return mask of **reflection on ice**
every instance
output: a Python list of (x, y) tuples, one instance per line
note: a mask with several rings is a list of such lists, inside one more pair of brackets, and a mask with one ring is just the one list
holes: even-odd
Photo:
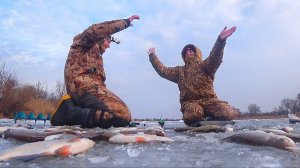
[(27, 167), (32, 168), (40, 168), (40, 166), (34, 163), (32, 164), (31, 164)]
[(116, 146), (115, 149), (116, 150), (124, 150), (122, 151), (126, 150), (126, 145), (118, 145), (120, 146)]
[(189, 137), (183, 135), (179, 135), (172, 138), (177, 142), (187, 142), (189, 139)]
[(10, 163), (4, 163), (0, 162), (0, 167), (6, 167), (10, 166)]
[(207, 143), (220, 143), (220, 140), (214, 136), (216, 136), (216, 133), (209, 133), (203, 134), (204, 133), (200, 134), (196, 134), (195, 137), (197, 137), (198, 142), (200, 140)]
[(87, 159), (92, 163), (96, 164), (97, 163), (102, 163), (107, 161), (109, 157), (109, 156), (102, 157), (100, 156), (97, 156), (93, 157)]
[(128, 156), (133, 157), (138, 157), (140, 155), (141, 151), (137, 149), (128, 148), (127, 151)]
[(124, 165), (124, 164), (126, 160), (121, 158), (116, 160), (113, 162), (113, 165), (118, 166)]
[(254, 159), (255, 158), (259, 158), (257, 162), (257, 167), (275, 167), (273, 168), (277, 167), (275, 168), (283, 167), (274, 157), (266, 155), (257, 154), (253, 154)]

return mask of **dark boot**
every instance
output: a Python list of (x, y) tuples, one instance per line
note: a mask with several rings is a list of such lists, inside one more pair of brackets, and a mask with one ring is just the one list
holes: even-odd
[(130, 122), (122, 118), (117, 117), (113, 117), (112, 119), (112, 123), (114, 127), (124, 127), (128, 126)]
[(74, 125), (82, 125), (80, 126), (91, 128), (89, 127), (94, 127), (92, 119), (93, 120), (94, 119), (96, 110), (91, 108), (86, 108), (75, 104), (72, 98), (68, 95), (67, 96), (63, 96), (61, 100), (57, 109), (53, 115), (51, 120), (51, 124), (54, 126)]
[[(117, 127), (126, 126), (130, 123), (120, 118), (120, 119), (116, 117), (110, 112), (112, 111), (108, 111), (109, 108), (102, 102), (97, 99), (97, 97), (88, 92), (84, 92), (81, 96), (76, 93), (72, 93), (71, 96), (75, 103), (83, 107), (89, 107), (87, 108), (97, 109), (100, 113), (100, 117), (96, 119), (95, 117), (95, 113), (94, 115), (90, 117), (94, 120), (91, 122), (94, 128), (95, 127), (105, 128), (109, 128), (112, 126)], [(109, 113), (114, 116), (109, 119), (104, 119), (104, 113)]]
[(113, 126), (114, 127), (124, 127), (128, 126), (130, 122), (122, 118), (113, 116), (113, 117), (108, 119), (104, 119), (104, 113), (106, 112), (101, 111), (99, 118), (94, 123), (94, 125), (99, 127), (102, 128), (109, 128)]

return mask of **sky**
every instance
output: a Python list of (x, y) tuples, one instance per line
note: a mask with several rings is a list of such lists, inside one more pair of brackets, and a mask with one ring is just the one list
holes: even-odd
[(257, 104), (263, 112), (270, 111), (279, 106), (282, 99), (287, 98), (295, 98), (300, 91), (300, 79), (298, 75), (300, 71), (300, 35), (299, 31), (300, 23), (300, 1), (295, 0), (156, 0), (51, 0), (0, 0), (0, 59), (5, 61), (7, 69), (15, 71), (19, 80), (24, 84), (46, 83), (49, 90), (54, 89), (56, 82), (64, 80), (64, 67), (68, 52), (74, 36), (80, 33), (92, 24), (117, 19), (125, 19), (135, 14), (140, 16), (140, 20), (133, 21), (133, 26), (115, 34), (113, 36), (121, 41), (119, 45), (112, 43), (110, 48), (103, 54), (105, 72), (107, 77), (106, 84), (108, 89), (117, 94), (129, 107), (133, 118), (168, 118), (177, 119), (181, 118), (178, 85), (160, 77), (151, 66), (147, 52), (150, 47), (155, 47), (158, 56), (165, 66), (172, 67), (184, 64), (180, 54), (183, 47), (187, 44), (192, 43), (199, 47), (202, 51), (204, 59), (208, 56), (219, 34), (224, 27), (236, 26), (237, 30), (227, 41), (225, 48), (223, 62), (215, 75), (214, 88), (218, 97), (244, 112), (248, 111), (248, 105)]

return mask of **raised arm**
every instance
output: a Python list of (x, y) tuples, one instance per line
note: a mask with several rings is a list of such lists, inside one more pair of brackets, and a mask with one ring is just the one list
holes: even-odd
[(162, 63), (158, 58), (155, 53), (155, 48), (151, 48), (148, 50), (149, 58), (149, 59), (153, 67), (160, 76), (164, 78), (173, 82), (178, 83), (179, 73), (179, 67), (165, 67)]
[(132, 25), (131, 22), (136, 19), (137, 19), (141, 18), (137, 15), (133, 15), (127, 19), (116, 20), (112, 21), (107, 21), (102, 23), (94, 24), (85, 30), (80, 34), (76, 36), (75, 37), (73, 41), (73, 47), (80, 46), (85, 48), (89, 48), (93, 46), (94, 44), (98, 42), (102, 39), (108, 37), (113, 34), (125, 29)]
[(226, 42), (226, 39), (234, 33), (236, 29), (236, 27), (235, 26), (226, 31), (227, 27), (224, 28), (219, 35), (217, 40), (214, 45), (213, 48), (210, 53), (209, 57), (207, 57), (204, 61), (204, 65), (206, 72), (212, 75), (214, 75), (222, 62), (223, 57), (223, 53)]

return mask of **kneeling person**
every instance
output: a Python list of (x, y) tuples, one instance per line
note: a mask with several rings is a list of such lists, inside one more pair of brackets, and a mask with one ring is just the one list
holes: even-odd
[(162, 77), (173, 82), (177, 83), (180, 91), (180, 96), (181, 110), (185, 124), (192, 125), (196, 123), (205, 117), (210, 117), (216, 120), (232, 120), (238, 113), (230, 107), (227, 102), (219, 100), (214, 91), (213, 82), (214, 82), (215, 74), (222, 61), (224, 49), (227, 37), (231, 36), (236, 29), (236, 26), (226, 31), (226, 26), (218, 37), (218, 38), (209, 56), (204, 60), (202, 60), (201, 50), (194, 45), (190, 44), (184, 47), (181, 54), (186, 65), (173, 67), (165, 67), (158, 58), (155, 53), (155, 48), (150, 48), (148, 52), (150, 61), (158, 74)]
[(131, 120), (131, 115), (127, 106), (119, 97), (109, 90), (106, 87), (105, 81), (106, 77), (103, 65), (103, 58), (102, 56), (106, 49), (109, 48), (112, 41), (118, 43), (120, 43), (110, 36), (129, 27), (134, 19), (139, 19), (139, 16), (134, 15), (126, 19), (109, 21), (92, 25), (87, 29), (74, 37), (65, 66), (65, 82), (68, 95), (62, 98), (56, 111), (53, 115), (51, 121), (51, 125), (81, 125), (84, 127), (97, 127), (108, 128), (112, 126), (116, 127), (127, 126)]

